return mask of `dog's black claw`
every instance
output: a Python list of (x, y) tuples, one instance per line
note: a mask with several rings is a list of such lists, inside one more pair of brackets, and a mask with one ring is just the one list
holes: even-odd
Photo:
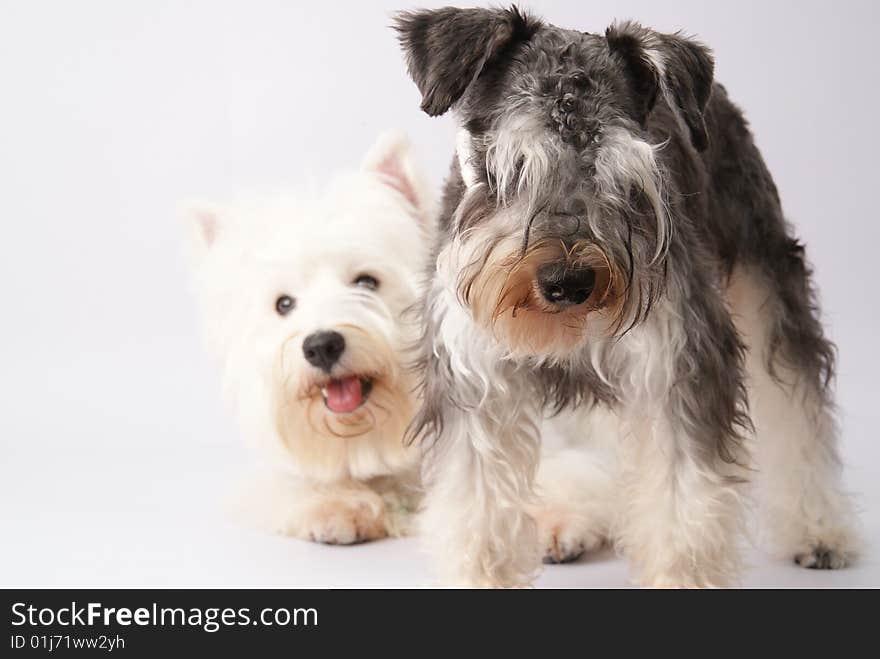
[(585, 552), (585, 546), (581, 543), (560, 543), (558, 539), (554, 538), (551, 546), (547, 547), (543, 559), (543, 563), (548, 564), (564, 564), (574, 562), (583, 556)]
[(559, 556), (555, 556), (550, 553), (546, 554), (543, 559), (543, 564), (564, 564), (574, 562), (581, 558), (585, 553), (583, 549), (573, 553), (570, 553)]
[(794, 559), (795, 563), (804, 568), (820, 570), (839, 569), (845, 567), (848, 562), (847, 557), (843, 554), (834, 550), (829, 549), (821, 545), (819, 545), (808, 552), (796, 555)]

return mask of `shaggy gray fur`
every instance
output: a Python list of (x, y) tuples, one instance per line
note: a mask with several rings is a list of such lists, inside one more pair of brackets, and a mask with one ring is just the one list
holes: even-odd
[[(559, 137), (568, 148), (553, 174), (533, 194), (540, 212), (523, 226), (524, 242), (552, 235), (571, 243), (586, 239), (602, 246), (627, 275), (629, 309), (619, 334), (644, 321), (660, 297), (670, 300), (685, 322), (687, 347), (676, 366), (678, 381), (670, 402), (682, 420), (707, 442), (703, 450), (729, 460), (748, 420), (743, 384), (743, 348), (717, 285), (738, 264), (754, 265), (764, 274), (774, 294), (773, 332), (769, 354), (771, 368), (781, 360), (794, 367), (826, 399), (834, 365), (834, 347), (823, 335), (804, 251), (785, 222), (776, 188), (742, 116), (721, 85), (713, 82), (713, 58), (703, 45), (677, 35), (660, 35), (631, 22), (610, 28), (604, 36), (563, 29), (535, 20), (517, 10), (464, 10), (446, 9), (399, 14), (396, 25), (412, 77), (424, 96), (422, 107), (430, 115), (442, 114), (454, 105), (461, 122), (474, 139), (474, 170), (491, 191), (499, 186), (485, 160), (493, 138), (488, 132), (510, 108), (511, 98), (545, 124), (547, 140)], [(657, 153), (672, 227), (670, 235), (660, 235), (651, 205), (634, 189), (622, 213), (620, 204), (593, 212), (599, 190), (593, 181), (595, 156), (609, 127), (622, 127), (653, 144), (665, 144)], [(587, 401), (616, 402), (615, 388), (602, 381), (585, 359), (563, 362), (536, 362), (534, 368), (545, 402), (557, 409)], [(431, 319), (426, 317), (424, 404), (413, 426), (414, 434), (437, 435), (443, 424), (444, 407), (457, 404), (445, 352), (431, 341)], [(465, 188), (455, 161), (444, 193), (439, 249), (454, 233), (490, 214), (490, 208), (459, 209)], [(663, 79), (644, 53), (649, 46), (664, 57)], [(499, 202), (488, 194), (480, 202), (490, 206)], [(460, 224), (452, 225), (457, 208)]]

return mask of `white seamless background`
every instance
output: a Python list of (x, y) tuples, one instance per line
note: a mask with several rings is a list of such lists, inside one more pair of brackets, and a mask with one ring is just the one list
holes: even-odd
[[(238, 529), (223, 518), (218, 504), (248, 457), (230, 414), (221, 401), (217, 373), (201, 345), (176, 211), (181, 199), (219, 199), (324, 180), (335, 169), (354, 166), (380, 130), (398, 126), (409, 132), (438, 190), (452, 157), (454, 128), (451, 117), (433, 120), (423, 115), (388, 22), (392, 10), (447, 3), (371, 2), (292, 3), (286, 0), (149, 2), (0, 2), (0, 251), (0, 400), (0, 585), (161, 585), (414, 586), (431, 584), (430, 568), (413, 540), (388, 541), (351, 548), (324, 547)], [(782, 194), (785, 210), (808, 248), (822, 296), (825, 321), (840, 350), (839, 393), (848, 484), (859, 496), (868, 540), (880, 541), (878, 458), (878, 215), (877, 57), (878, 6), (875, 2), (609, 1), (522, 2), (554, 24), (599, 32), (614, 18), (635, 18), (657, 29), (695, 34), (715, 49), (718, 78), (745, 110)], [(752, 553), (745, 585), (880, 585), (877, 551), (870, 546), (859, 567), (835, 573), (807, 571)], [(550, 586), (626, 586), (629, 573), (624, 561), (605, 555), (546, 570), (538, 584)]]

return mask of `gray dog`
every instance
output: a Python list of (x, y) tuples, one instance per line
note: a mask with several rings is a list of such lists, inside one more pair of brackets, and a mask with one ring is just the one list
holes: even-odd
[[(660, 34), (632, 22), (613, 25), (602, 35), (557, 28), (514, 9), (444, 9), (401, 13), (394, 23), (426, 113), (435, 116), (454, 108), (461, 130), (444, 200), (432, 283), (424, 303), (423, 404), (411, 431), (424, 445), (429, 484), (423, 530), (450, 583), (484, 586), (514, 586), (529, 583), (541, 558), (537, 531), (547, 506), (562, 512), (550, 534), (553, 560), (565, 560), (594, 545), (586, 538), (601, 536), (621, 548), (637, 569), (641, 583), (653, 586), (713, 586), (736, 581), (746, 480), (756, 484), (762, 510), (779, 548), (805, 567), (841, 568), (854, 556), (851, 503), (841, 491), (832, 395), (835, 348), (823, 335), (804, 251), (784, 219), (775, 186), (740, 112), (713, 78), (713, 58), (703, 45), (679, 35)], [(534, 495), (542, 417), (547, 412), (614, 414), (616, 454), (602, 486), (566, 475), (563, 488), (551, 472), (540, 478), (554, 494), (537, 505)]]

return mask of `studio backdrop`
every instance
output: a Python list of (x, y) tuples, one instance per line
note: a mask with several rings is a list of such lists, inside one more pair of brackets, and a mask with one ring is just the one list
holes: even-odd
[[(167, 1), (124, 3), (97, 0), (0, 2), (0, 219), (3, 231), (0, 283), (2, 302), (0, 453), (0, 585), (158, 585), (417, 586), (431, 583), (429, 564), (414, 540), (386, 541), (350, 548), (330, 548), (241, 529), (224, 516), (221, 503), (250, 456), (221, 394), (219, 372), (203, 347), (178, 209), (189, 200), (218, 200), (320, 184), (338, 170), (355, 168), (380, 131), (399, 128), (407, 133), (437, 195), (453, 156), (456, 128), (454, 117), (426, 117), (390, 25), (392, 11), (414, 7), (395, 2)], [(808, 249), (823, 307), (823, 323), (839, 348), (839, 402), (847, 483), (858, 494), (867, 536), (880, 543), (878, 459), (878, 296), (875, 287), (880, 226), (875, 199), (878, 176), (876, 111), (880, 98), (876, 37), (880, 11), (872, 2), (537, 1), (527, 7), (554, 24), (601, 33), (614, 19), (634, 18), (661, 31), (682, 30), (712, 46), (717, 77), (744, 111), (780, 191), (785, 213)], [(880, 585), (877, 554), (869, 552), (860, 566), (833, 574), (808, 573), (754, 554), (744, 582), (751, 585)], [(626, 585), (627, 564), (609, 555), (597, 561), (545, 570), (539, 585)]]

